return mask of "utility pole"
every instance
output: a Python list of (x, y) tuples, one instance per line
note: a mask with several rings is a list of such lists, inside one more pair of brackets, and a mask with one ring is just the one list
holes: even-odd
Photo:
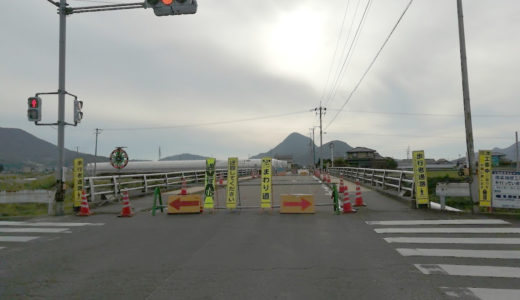
[(95, 141), (95, 156), (94, 167), (94, 171), (93, 175), (94, 177), (96, 176), (97, 166), (97, 159), (98, 141), (98, 136), (102, 131), (102, 129), (96, 128), (95, 131), (96, 138)]
[(309, 129), (313, 130), (312, 131), (312, 145), (313, 161), (313, 169), (315, 166), (316, 160), (315, 137), (315, 128), (317, 128), (320, 126), (315, 126)]
[(322, 119), (326, 112), (326, 108), (324, 106), (323, 108), (320, 101), (320, 106), (316, 108), (314, 108), (314, 110), (316, 113), (317, 115), (319, 112), (320, 124), (319, 126), (320, 130), (320, 153), (319, 157), (320, 163), (320, 168), (321, 172), (323, 169), (323, 144), (322, 135), (323, 137)]
[(466, 51), (464, 25), (462, 0), (457, 0), (458, 20), (460, 51), (461, 61), (462, 83), (463, 93), (464, 113), (465, 121), (466, 137), (467, 151), (468, 165), (470, 176), (470, 197), (473, 202), (473, 212), (478, 212), (478, 184), (476, 172), (475, 156), (472, 126), (470, 100), (469, 86), (467, 62)]
[(158, 161), (162, 160), (161, 159), (161, 148), (159, 145), (158, 152)]
[(515, 142), (516, 156), (516, 170), (517, 172), (520, 171), (520, 165), (518, 165), (518, 131), (515, 131), (515, 136), (516, 144)]

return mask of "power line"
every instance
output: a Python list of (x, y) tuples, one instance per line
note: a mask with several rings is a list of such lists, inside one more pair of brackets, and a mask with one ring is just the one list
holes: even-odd
[(265, 116), (250, 118), (238, 119), (234, 120), (222, 121), (203, 123), (183, 124), (166, 126), (152, 127), (128, 128), (105, 128), (102, 130), (109, 131), (124, 131), (147, 130), (172, 129), (181, 128), (200, 127), (229, 124), (244, 122), (266, 119), (270, 119), (282, 117), (299, 114), (308, 113), (308, 109), (303, 111), (292, 112), (286, 113), (273, 115)]
[(350, 64), (350, 60), (354, 52), (357, 45), (357, 41), (358, 41), (365, 23), (372, 1), (373, 0), (368, 0), (364, 11), (361, 19), (351, 43), (348, 51), (345, 56), (343, 63), (340, 68), (338, 64), (339, 71), (337, 73), (336, 78), (330, 92), (328, 97), (326, 100), (325, 105), (327, 105), (336, 95), (339, 84), (342, 80), (347, 69)]
[(330, 65), (328, 74), (327, 78), (322, 94), (321, 98), (322, 100), (325, 95), (326, 89), (327, 89), (330, 78), (330, 77), (332, 73), (333, 66), (336, 59), (337, 52), (339, 44), (343, 31), (343, 29), (346, 18), (349, 8), (350, 4), (350, 0), (348, 0), (343, 18), (340, 29), (337, 39), (335, 49), (332, 60)]
[[(345, 112), (354, 113), (367, 114), (390, 115), (406, 116), (417, 117), (421, 117), (425, 116), (432, 117), (460, 117), (465, 115), (463, 114), (452, 114), (430, 113), (408, 112), (394, 112), (372, 111), (349, 110)], [(472, 114), (472, 117), (491, 118), (520, 118), (520, 114)], [(339, 109), (332, 109), (328, 108), (329, 111), (342, 111)]]
[[(341, 134), (348, 135), (367, 136), (390, 137), (395, 137), (418, 138), (429, 138), (452, 139), (464, 139), (464, 136), (453, 136), (431, 135), (424, 135), (402, 134), (395, 134), (373, 133), (351, 132), (341, 132)], [(506, 140), (510, 140), (511, 138), (512, 137), (490, 136), (480, 136), (477, 138), (482, 139), (491, 139)], [(334, 132), (327, 132), (330, 134), (334, 134)]]
[(327, 129), (334, 121), (341, 112), (346, 105), (350, 100), (370, 70), (386, 45), (400, 23), (406, 13), (413, 2), (413, 0), (411, 0), (405, 8), (403, 12), (400, 16), (396, 23), (387, 37), (372, 61), (369, 65), (367, 69), (362, 76), (359, 81), (349, 95), (340, 109), (326, 127), (325, 129)]

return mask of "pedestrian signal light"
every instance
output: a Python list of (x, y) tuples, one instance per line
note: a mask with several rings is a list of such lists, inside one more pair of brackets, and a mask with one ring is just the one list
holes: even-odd
[(77, 123), (81, 122), (81, 121), (83, 117), (83, 112), (81, 111), (83, 106), (83, 101), (75, 100), (74, 101), (74, 122)]
[(28, 108), (27, 112), (28, 120), (32, 122), (42, 121), (41, 120), (41, 98), (37, 97), (32, 97), (28, 98)]

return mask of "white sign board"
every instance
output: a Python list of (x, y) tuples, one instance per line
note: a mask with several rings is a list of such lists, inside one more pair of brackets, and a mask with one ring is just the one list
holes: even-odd
[(492, 171), (492, 187), (493, 193), (492, 206), (496, 208), (520, 208), (520, 172), (498, 171)]

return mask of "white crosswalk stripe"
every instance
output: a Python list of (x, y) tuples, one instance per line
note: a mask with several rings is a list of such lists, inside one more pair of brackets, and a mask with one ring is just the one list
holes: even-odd
[(38, 238), (39, 237), (29, 236), (0, 236), (0, 242), (27, 242)]
[(401, 227), (397, 228), (383, 228), (373, 229), (378, 233), (446, 233), (450, 234), (461, 233), (484, 234), (490, 233), (513, 234), (520, 233), (520, 228), (473, 228), (452, 228), (454, 227), (446, 228), (435, 228), (431, 227), (425, 228), (404, 228)]
[[(27, 233), (50, 234), (71, 233), (71, 229), (69, 227), (75, 228), (89, 226), (101, 226), (105, 223), (95, 223), (73, 222), (32, 222), (10, 221), (0, 221), (0, 232), (8, 235), (0, 235), (0, 243), (26, 243), (42, 237), (42, 236), (9, 235), (12, 234), (23, 234)], [(5, 244), (0, 244), (0, 249), (6, 249)]]
[(451, 220), (408, 220), (386, 221), (367, 221), (366, 223), (369, 225), (397, 226), (401, 225), (405, 226), (416, 225), (495, 225), (506, 225), (511, 224), (503, 220), (495, 219), (453, 219)]
[(445, 257), (452, 257), (475, 258), (502, 259), (520, 259), (520, 251), (498, 250), (477, 250), (455, 249), (420, 249), (416, 248), (412, 249), (408, 248), (399, 248), (395, 250), (397, 250), (401, 255), (406, 256), (422, 256)]
[[(520, 251), (516, 245), (520, 245), (520, 228), (511, 227), (510, 222), (494, 219), (454, 219), (452, 220), (403, 220), (381, 221), (367, 221), (367, 225), (378, 226), (403, 226), (401, 227), (383, 227), (373, 229), (379, 234), (406, 234), (411, 236), (383, 237), (386, 242), (390, 243), (413, 244), (439, 244), (462, 245), (456, 249), (416, 248), (395, 248), (398, 253), (406, 257), (429, 257), (435, 260), (448, 258), (460, 260), (470, 258), (481, 260), (478, 265), (468, 265), (466, 260), (461, 264), (430, 263), (426, 264), (414, 264), (415, 268), (425, 275), (456, 276), (463, 276), (471, 278), (503, 278), (520, 279), (520, 267), (510, 266), (493, 266), (494, 259), (509, 260), (518, 266), (517, 260), (520, 259)], [(467, 299), (498, 300), (503, 299), (520, 299), (520, 289), (494, 289), (474, 287), (439, 287), (448, 297)], [(445, 237), (454, 234), (472, 234), (490, 235), (490, 237)], [(493, 245), (502, 246), (498, 249), (469, 249), (474, 245)], [(510, 250), (504, 250), (505, 246), (516, 247)], [(508, 237), (496, 237), (505, 233)], [(489, 225), (500, 225), (496, 227), (489, 227)], [(483, 281), (476, 281), (476, 286)], [(422, 236), (412, 236), (417, 234), (424, 235)], [(476, 225), (468, 228), (467, 225)], [(424, 236), (434, 234), (435, 236)], [(450, 224), (450, 227), (443, 227)], [(421, 227), (425, 225), (430, 227)]]
[(494, 244), (515, 245), (520, 244), (520, 238), (455, 238), (433, 237), (389, 237), (383, 239), (389, 243), (410, 243), (433, 244)]
[(59, 233), (64, 232), (69, 230), (69, 228), (0, 228), (0, 233)]
[(455, 298), (470, 299), (495, 300), (513, 300), (520, 299), (520, 290), (516, 289), (501, 289), (479, 288), (456, 288), (442, 287), (441, 289), (449, 296), (451, 296)]
[(72, 227), (93, 226), (101, 226), (105, 224), (103, 223), (71, 223), (49, 222), (27, 222), (7, 221), (0, 221), (0, 226), (10, 226), (41, 227)]

